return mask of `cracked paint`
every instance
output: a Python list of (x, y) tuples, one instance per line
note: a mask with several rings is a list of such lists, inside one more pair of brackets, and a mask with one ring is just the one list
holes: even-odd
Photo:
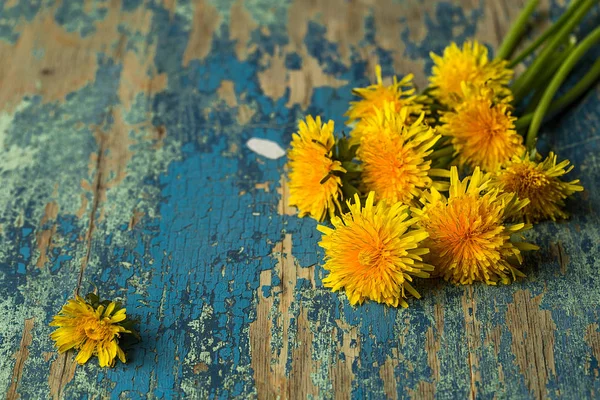
[[(541, 134), (541, 146), (552, 146), (575, 164), (587, 192), (571, 201), (572, 221), (539, 224), (530, 234), (543, 249), (525, 260), (526, 277), (510, 286), (461, 288), (434, 281), (417, 283), (424, 298), (403, 311), (372, 304), (351, 308), (343, 294), (335, 294), (322, 287), (322, 253), (315, 221), (297, 218), (289, 199), (284, 158), (269, 161), (243, 146), (253, 136), (287, 146), (300, 118), (309, 113), (333, 119), (340, 134), (352, 88), (370, 83), (376, 63), (381, 63), (386, 78), (411, 72), (421, 87), (431, 66), (428, 51), (440, 51), (449, 41), (475, 36), (495, 46), (524, 1), (384, 1), (164, 0), (160, 2), (86, 0), (28, 7), (15, 1), (3, 2), (0, 30), (0, 100), (0, 176), (4, 182), (0, 197), (0, 290), (9, 295), (0, 300), (0, 388), (11, 398), (266, 398), (302, 395), (323, 398), (506, 398), (588, 398), (600, 391), (597, 348), (600, 283), (595, 262), (600, 256), (597, 233), (600, 165), (597, 155), (598, 93), (595, 89)], [(93, 362), (77, 367), (71, 353), (58, 356), (49, 337), (48, 322), (75, 290), (86, 292), (97, 287), (104, 296), (121, 300), (139, 323), (142, 341), (127, 350), (128, 364), (103, 371)], [(555, 17), (563, 5), (542, 1), (541, 7)]]

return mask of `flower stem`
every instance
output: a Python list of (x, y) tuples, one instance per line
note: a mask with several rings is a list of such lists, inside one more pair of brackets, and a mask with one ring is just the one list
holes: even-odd
[[(569, 41), (564, 50), (556, 54), (554, 59), (550, 61), (549, 65), (547, 67), (540, 75), (536, 82), (548, 82), (554, 75), (567, 58), (576, 45), (577, 44), (575, 39)], [(527, 114), (535, 110), (543, 94), (545, 87), (542, 85), (533, 85), (537, 87), (534, 96), (530, 100), (524, 113)]]
[(565, 40), (568, 36), (584, 17), (592, 6), (594, 6), (597, 0), (584, 0), (583, 4), (575, 11), (573, 15), (559, 30), (549, 41), (547, 45), (542, 51), (531, 65), (517, 80), (513, 86), (514, 104), (517, 104), (529, 93), (536, 78), (547, 65), (549, 61), (554, 55), (556, 50)]
[(445, 147), (435, 151), (434, 152), (430, 154), (429, 158), (432, 159), (441, 158), (439, 157), (449, 156), (453, 155), (454, 151), (454, 147), (451, 145), (446, 147)]
[[(454, 161), (454, 157), (450, 156), (446, 156), (438, 159), (434, 161), (431, 165), (431, 170), (445, 169), (449, 168), (451, 163)], [(433, 176), (430, 173), (429, 176)]]
[[(597, 59), (591, 68), (582, 79), (565, 94), (551, 104), (548, 111), (549, 114), (554, 114), (569, 106), (591, 87), (600, 77), (600, 59)], [(528, 113), (518, 119), (515, 123), (516, 129), (519, 130), (527, 128), (530, 124), (533, 118), (534, 113)]]
[(571, 53), (559, 69), (544, 92), (539, 104), (534, 113), (532, 121), (527, 134), (526, 143), (529, 150), (534, 149), (538, 130), (548, 109), (554, 95), (569, 73), (579, 60), (596, 42), (600, 41), (600, 27), (598, 27), (584, 39), (580, 43)]
[(529, 0), (524, 7), (516, 20), (511, 26), (497, 52), (496, 58), (501, 59), (508, 59), (522, 37), (527, 25), (530, 16), (538, 5), (539, 0)]
[(524, 50), (515, 57), (509, 64), (509, 68), (513, 68), (533, 52), (545, 41), (559, 29), (573, 14), (576, 10), (580, 3), (586, 0), (574, 0), (571, 4), (567, 10), (560, 16), (558, 20), (554, 23), (545, 31), (532, 43)]

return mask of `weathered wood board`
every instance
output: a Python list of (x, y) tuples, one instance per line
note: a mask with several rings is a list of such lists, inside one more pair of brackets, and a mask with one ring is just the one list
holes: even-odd
[[(439, 51), (452, 39), (459, 41), (475, 36), (492, 47), (497, 45), (524, 1), (464, 0), (458, 2), (370, 0), (223, 0), (20, 1), (0, 0), (0, 390), (10, 399), (81, 398), (378, 398), (591, 398), (600, 395), (600, 234), (600, 90), (597, 86), (565, 114), (544, 128), (541, 146), (573, 161), (587, 191), (570, 201), (571, 221), (538, 225), (529, 236), (542, 250), (526, 259), (527, 278), (507, 287), (457, 287), (435, 281), (419, 285), (424, 300), (410, 302), (410, 309), (393, 309), (372, 303), (353, 309), (344, 297), (322, 288), (322, 255), (314, 220), (297, 218), (287, 205), (283, 158), (269, 161), (244, 146), (249, 138), (268, 138), (286, 148), (299, 118), (310, 113), (333, 119), (340, 133), (352, 88), (367, 84), (378, 62), (386, 75), (413, 73), (422, 87), (431, 66), (428, 51)], [(94, 361), (77, 367), (71, 354), (57, 356), (49, 338), (49, 320), (75, 291), (86, 293), (96, 286), (105, 297), (123, 299), (130, 314), (138, 318), (143, 341), (130, 350), (128, 364), (105, 370)], [(560, 0), (542, 0), (539, 24), (556, 17), (566, 4)], [(587, 24), (599, 23), (596, 9)]]

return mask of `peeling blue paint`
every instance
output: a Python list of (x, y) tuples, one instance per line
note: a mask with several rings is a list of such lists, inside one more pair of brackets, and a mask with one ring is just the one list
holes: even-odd
[[(288, 43), (283, 17), (270, 27), (270, 36), (255, 30), (250, 41), (258, 47), (244, 62), (237, 59), (226, 24), (213, 39), (210, 55), (181, 66), (189, 35), (190, 15), (178, 11), (172, 14), (153, 3), (151, 36), (134, 40), (158, 44), (154, 65), (168, 76), (168, 87), (151, 98), (141, 97), (125, 119), (133, 125), (151, 118), (152, 126), (166, 126), (165, 146), (179, 152), (163, 171), (134, 169), (131, 163), (148, 156), (148, 168), (158, 165), (157, 150), (145, 142), (136, 144), (122, 192), (110, 187), (102, 219), (95, 215), (89, 260), (83, 278), (82, 293), (98, 288), (103, 296), (124, 299), (129, 313), (138, 319), (142, 342), (128, 349), (128, 364), (102, 371), (92, 362), (77, 369), (76, 376), (64, 389), (67, 399), (99, 396), (135, 398), (220, 398), (257, 396), (249, 328), (256, 320), (260, 296), (274, 303), (270, 346), (277, 356), (282, 349), (282, 319), (289, 321), (288, 347), (298, 346), (301, 307), (306, 313), (313, 340), (311, 359), (320, 361), (319, 368), (306, 366), (323, 397), (332, 396), (332, 367), (339, 362), (350, 362), (353, 379), (348, 391), (355, 398), (386, 398), (380, 369), (392, 356), (398, 396), (405, 399), (423, 383), (434, 385), (439, 397), (467, 398), (475, 387), (478, 399), (534, 397), (512, 348), (516, 340), (506, 320), (516, 294), (524, 290), (541, 299), (539, 308), (528, 313), (548, 312), (557, 328), (552, 334), (555, 371), (548, 371), (547, 397), (585, 398), (599, 391), (600, 383), (593, 373), (600, 367), (583, 335), (600, 313), (600, 279), (595, 266), (600, 250), (597, 234), (600, 173), (598, 130), (600, 93), (597, 88), (544, 130), (542, 146), (558, 149), (560, 156), (573, 160), (587, 192), (569, 202), (574, 217), (568, 222), (540, 224), (530, 236), (543, 250), (528, 257), (525, 270), (529, 277), (509, 287), (472, 286), (474, 306), (466, 303), (466, 289), (430, 281), (415, 284), (425, 299), (410, 301), (410, 309), (392, 309), (369, 303), (353, 309), (343, 297), (322, 288), (322, 253), (315, 221), (277, 214), (279, 181), (284, 172), (285, 159), (265, 160), (242, 145), (251, 137), (261, 137), (288, 146), (297, 120), (307, 113), (334, 119), (338, 135), (344, 130), (344, 114), (354, 87), (367, 85), (366, 62), (353, 55), (351, 66), (340, 63), (337, 44), (326, 41), (326, 27), (311, 21), (304, 43), (326, 72), (348, 83), (338, 88), (314, 87), (308, 108), (288, 107), (290, 91), (276, 101), (263, 94), (257, 75), (266, 68), (258, 61)], [(10, 294), (10, 307), (19, 308), (19, 319), (36, 316), (34, 337), (19, 388), (22, 398), (48, 398), (48, 372), (55, 355), (47, 362), (42, 354), (53, 351), (47, 322), (73, 292), (86, 250), (91, 205), (80, 220), (75, 215), (80, 204), (81, 179), (91, 182), (95, 171), (89, 172), (90, 155), (98, 150), (92, 127), (110, 128), (114, 123), (106, 110), (117, 106), (122, 65), (110, 56), (99, 54), (95, 81), (68, 95), (65, 104), (42, 104), (40, 96), (30, 96), (28, 105), (13, 116), (6, 144), (40, 151), (29, 170), (1, 176), (14, 184), (14, 198), (1, 203), (0, 290)], [(440, 3), (426, 20), (427, 34), (421, 42), (412, 42), (406, 29), (399, 38), (406, 47), (405, 57), (415, 60), (425, 59), (425, 72), (431, 68), (428, 51), (441, 51), (450, 37), (459, 42), (474, 35), (484, 4), (468, 13), (452, 3)], [(314, 266), (315, 290), (309, 280), (298, 278), (287, 315), (277, 315), (286, 282), (275, 273), (278, 261), (271, 251), (287, 234), (292, 234), (292, 254), (299, 267)], [(95, 34), (94, 24), (107, 15), (103, 7), (90, 14), (83, 12), (82, 2), (62, 3), (54, 18), (66, 29), (86, 36)], [(56, 223), (56, 235), (46, 268), (36, 268), (35, 233)], [(408, 73), (393, 70), (392, 53), (376, 46), (374, 18), (367, 15), (363, 42), (374, 46), (385, 75)], [(0, 355), (7, 359), (18, 351), (22, 325), (0, 325)], [(58, 179), (60, 212), (55, 222), (39, 226), (44, 207), (50, 200)], [(223, 80), (232, 80), (239, 106), (230, 108), (218, 102), (217, 91)], [(564, 274), (549, 245), (559, 241), (571, 259)], [(145, 214), (133, 229), (129, 229), (130, 214), (148, 192)], [(21, 4), (2, 15), (9, 21), (34, 18)], [(246, 126), (239, 125), (236, 117), (241, 104), (256, 112)], [(286, 67), (290, 70), (303, 68), (301, 56), (286, 53)], [(0, 362), (9, 375), (0, 375), (0, 383), (8, 389), (14, 360)], [(0, 24), (0, 39), (14, 43), (14, 29)], [(260, 284), (261, 271), (273, 271), (270, 285)], [(141, 6), (139, 1), (125, 1), (121, 8), (129, 12)], [(358, 356), (337, 349), (347, 340)], [(286, 12), (288, 6), (273, 2), (276, 16)], [(440, 349), (427, 349), (429, 331)], [(61, 174), (49, 180), (38, 179), (49, 170)], [(294, 364), (290, 352), (284, 364), (288, 375)], [(256, 189), (255, 184), (268, 182), (269, 192)], [(442, 307), (443, 322), (437, 321), (435, 306)], [(439, 364), (439, 378), (430, 361), (433, 356)], [(356, 331), (357, 339), (350, 339), (346, 324)], [(500, 331), (496, 344), (490, 340), (494, 328)], [(123, 26), (119, 32), (127, 37), (136, 35)], [(477, 319), (477, 327), (467, 326), (467, 319)], [(524, 331), (525, 342), (534, 332)], [(23, 224), (14, 224), (21, 212)], [(179, 10), (189, 6), (178, 1)], [(479, 378), (471, 385), (471, 374)]]

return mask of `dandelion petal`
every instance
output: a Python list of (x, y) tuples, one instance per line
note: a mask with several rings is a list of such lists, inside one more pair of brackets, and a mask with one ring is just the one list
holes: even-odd
[(285, 152), (279, 144), (270, 140), (257, 138), (252, 138), (245, 143), (249, 149), (260, 155), (273, 160), (278, 159), (284, 156)]

